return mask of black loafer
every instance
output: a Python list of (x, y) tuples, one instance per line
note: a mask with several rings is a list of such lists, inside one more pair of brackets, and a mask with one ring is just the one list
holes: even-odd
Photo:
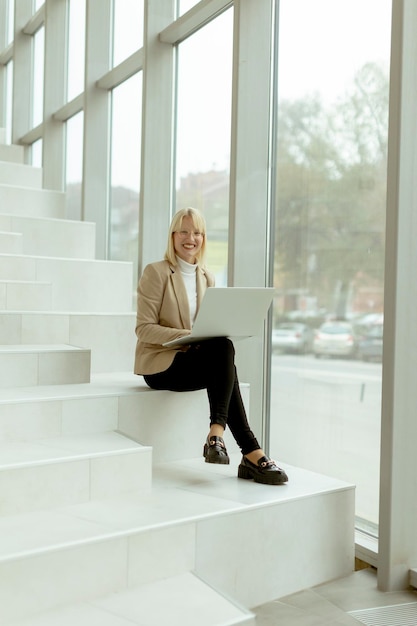
[(258, 460), (257, 464), (252, 463), (244, 455), (240, 464), (238, 467), (238, 477), (244, 479), (253, 479), (255, 482), (260, 483), (273, 485), (282, 484), (288, 481), (288, 477), (284, 470), (278, 467), (274, 461), (265, 456)]
[(222, 464), (229, 464), (230, 460), (223, 440), (220, 436), (213, 436), (212, 437), (208, 437), (206, 443), (204, 444), (203, 455), (205, 458), (205, 462), (209, 463)]

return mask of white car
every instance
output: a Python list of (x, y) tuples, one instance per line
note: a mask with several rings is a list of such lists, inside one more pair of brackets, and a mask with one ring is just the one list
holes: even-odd
[(328, 322), (321, 325), (315, 332), (313, 343), (313, 351), (316, 357), (325, 356), (339, 356), (352, 357), (356, 355), (358, 347), (358, 340), (352, 323), (338, 321)]
[(312, 330), (304, 323), (286, 322), (278, 325), (272, 332), (272, 347), (274, 351), (278, 351), (298, 353), (305, 353), (311, 351), (312, 345)]

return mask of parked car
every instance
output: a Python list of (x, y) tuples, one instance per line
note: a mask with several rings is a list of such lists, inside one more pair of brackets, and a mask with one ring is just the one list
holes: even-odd
[(302, 323), (290, 322), (283, 322), (276, 327), (272, 332), (272, 347), (274, 351), (279, 351), (297, 353), (305, 353), (311, 351), (312, 345), (313, 332), (308, 325)]
[(313, 351), (316, 357), (325, 356), (338, 356), (353, 357), (357, 354), (358, 346), (358, 338), (352, 323), (340, 321), (333, 321), (322, 324), (316, 331), (313, 342)]
[(382, 361), (383, 345), (383, 324), (376, 324), (369, 329), (366, 334), (359, 343), (359, 348), (358, 353), (361, 359), (368, 361), (374, 360), (375, 361)]

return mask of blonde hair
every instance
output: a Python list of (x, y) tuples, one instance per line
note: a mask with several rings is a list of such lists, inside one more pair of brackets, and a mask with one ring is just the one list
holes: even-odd
[(201, 268), (205, 268), (206, 244), (206, 224), (203, 214), (198, 210), (189, 206), (188, 208), (183, 208), (176, 212), (172, 219), (169, 230), (167, 246), (165, 254), (165, 259), (173, 265), (177, 265), (177, 261), (176, 256), (173, 237), (175, 232), (181, 230), (182, 221), (184, 217), (191, 217), (195, 229), (203, 234), (203, 240), (201, 248), (196, 258), (198, 263)]

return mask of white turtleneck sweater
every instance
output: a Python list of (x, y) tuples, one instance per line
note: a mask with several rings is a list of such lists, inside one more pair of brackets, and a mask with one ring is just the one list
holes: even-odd
[(197, 295), (196, 276), (197, 264), (190, 264), (179, 257), (177, 255), (176, 257), (186, 289), (189, 303), (190, 312), (191, 324), (193, 324), (195, 319), (197, 308)]

